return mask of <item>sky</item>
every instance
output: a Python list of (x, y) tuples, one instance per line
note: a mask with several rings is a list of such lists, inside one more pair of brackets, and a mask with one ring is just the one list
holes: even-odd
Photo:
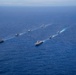
[(11, 5), (24, 6), (76, 6), (76, 0), (0, 0), (0, 5)]

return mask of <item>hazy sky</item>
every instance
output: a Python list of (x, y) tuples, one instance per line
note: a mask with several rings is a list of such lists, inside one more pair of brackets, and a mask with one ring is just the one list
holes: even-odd
[(16, 5), (29, 6), (76, 6), (76, 0), (0, 0), (0, 5)]

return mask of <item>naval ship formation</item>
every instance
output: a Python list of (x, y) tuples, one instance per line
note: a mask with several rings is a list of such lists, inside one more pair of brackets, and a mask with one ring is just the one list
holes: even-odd
[[(41, 41), (37, 41), (35, 44), (35, 46), (39, 46), (45, 42), (42, 40)], [(50, 36), (49, 35), (49, 39), (51, 39), (61, 33), (60, 32), (59, 30), (57, 33), (57, 34)], [(4, 39), (0, 39), (0, 43), (4, 43), (6, 41)], [(18, 33), (13, 36), (18, 37), (21, 35), (21, 34), (22, 33)], [(28, 30), (28, 32), (31, 32), (31, 30)]]

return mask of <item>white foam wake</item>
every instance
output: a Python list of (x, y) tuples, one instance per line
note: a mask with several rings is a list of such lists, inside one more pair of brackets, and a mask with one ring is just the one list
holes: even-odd
[[(45, 24), (41, 25), (41, 26), (30, 30), (30, 29), (26, 31), (26, 30), (20, 33), (18, 33), (19, 35), (17, 36), (20, 36), (33, 31), (37, 30), (41, 28), (45, 28), (52, 25), (53, 24), (48, 24), (44, 25)], [(4, 42), (5, 41), (12, 39), (16, 37), (16, 33), (15, 35), (12, 35), (4, 38)]]
[(37, 30), (41, 28), (45, 28), (52, 25), (53, 24), (45, 24), (47, 25), (43, 24), (41, 26), (33, 29), (30, 31), (33, 31)]
[(5, 41), (15, 38), (15, 36), (11, 36), (4, 38), (4, 42)]
[(22, 35), (23, 35), (29, 32), (30, 32), (43, 28), (45, 28), (52, 25), (53, 24), (45, 24), (47, 25), (43, 24), (42, 25), (36, 28), (31, 29), (27, 30), (24, 31), (19, 34)]
[(70, 27), (65, 27), (67, 28), (63, 28), (61, 31), (57, 31), (57, 33), (48, 38), (42, 41), (45, 42), (49, 40), (52, 39), (61, 34), (69, 28)]
[(62, 32), (66, 31), (67, 28), (65, 28), (61, 30), (60, 33), (64, 33)]

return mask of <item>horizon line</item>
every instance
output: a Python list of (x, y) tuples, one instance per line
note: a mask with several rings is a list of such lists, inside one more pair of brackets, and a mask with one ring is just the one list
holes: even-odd
[(54, 7), (54, 6), (56, 7), (61, 6), (65, 6), (63, 7), (68, 6), (66, 7), (70, 6), (72, 7), (76, 6), (76, 5), (0, 5), (1, 6), (16, 6), (27, 7)]

